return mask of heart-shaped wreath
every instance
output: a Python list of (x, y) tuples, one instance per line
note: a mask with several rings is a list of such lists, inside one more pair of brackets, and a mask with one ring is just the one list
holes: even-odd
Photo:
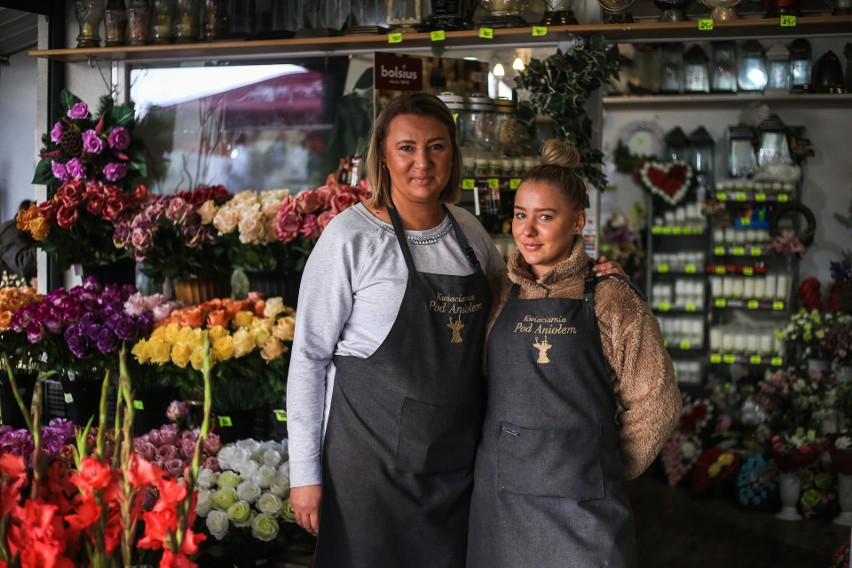
[(638, 174), (640, 182), (654, 195), (658, 196), (671, 205), (677, 205), (686, 194), (691, 184), (693, 176), (692, 170), (688, 164), (682, 161), (663, 162), (648, 160), (641, 165)]

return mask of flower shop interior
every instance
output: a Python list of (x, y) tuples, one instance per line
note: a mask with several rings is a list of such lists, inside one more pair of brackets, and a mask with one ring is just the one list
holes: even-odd
[[(6, 274), (0, 290), (1, 420), (0, 431), (0, 566), (310, 566), (314, 539), (295, 525), (289, 502), (285, 396), (301, 269), (330, 218), (365, 197), (364, 153), (375, 110), (400, 91), (427, 90), (440, 96), (456, 117), (463, 157), (461, 205), (480, 219), (505, 258), (514, 249), (511, 230), (513, 192), (547, 138), (568, 139), (579, 149), (592, 200), (584, 236), (589, 255), (616, 259), (644, 292), (659, 321), (684, 399), (680, 422), (649, 471), (628, 483), (641, 567), (847, 567), (852, 519), (852, 354), (852, 7), (849, 0), (767, 0), (738, 5), (738, 0), (487, 0), (285, 1), (0, 0), (0, 257)], [(16, 252), (18, 245), (31, 251), (26, 269)]]

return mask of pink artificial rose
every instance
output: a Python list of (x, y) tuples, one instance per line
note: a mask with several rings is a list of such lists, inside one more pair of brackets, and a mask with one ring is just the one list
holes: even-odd
[(174, 477), (178, 477), (182, 476), (184, 471), (185, 466), (184, 461), (178, 458), (167, 460), (164, 461), (164, 468), (168, 474)]
[(222, 444), (220, 438), (217, 434), (213, 433), (209, 433), (205, 441), (203, 448), (206, 453), (211, 454), (217, 454), (221, 448)]
[(69, 229), (75, 226), (79, 217), (76, 207), (67, 207), (61, 204), (57, 210), (56, 215), (56, 223), (62, 228)]
[(295, 211), (282, 214), (281, 210), (279, 210), (276, 223), (275, 232), (275, 237), (284, 242), (290, 242), (299, 236), (299, 231), (301, 224), (301, 214)]
[(109, 145), (113, 148), (120, 151), (128, 148), (130, 144), (130, 135), (126, 128), (122, 127), (118, 127), (109, 132), (108, 139)]
[(300, 192), (295, 198), (295, 204), (297, 212), (304, 214), (313, 213), (325, 205), (324, 195), (320, 194), (313, 190)]
[(51, 161), (51, 169), (54, 177), (61, 180), (66, 180), (70, 177), (65, 164), (54, 160), (55, 161)]
[[(171, 424), (167, 424), (160, 427), (160, 435), (161, 445), (173, 445), (176, 443), (178, 436), (178, 432), (177, 425)], [(175, 426), (175, 428), (171, 428), (171, 426)]]
[(360, 200), (357, 194), (350, 191), (345, 191), (337, 190), (332, 198), (332, 202), (331, 209), (338, 213), (353, 205), (357, 204)]
[(130, 242), (134, 249), (144, 255), (150, 249), (153, 244), (153, 235), (151, 231), (143, 228), (134, 228), (131, 234)]
[(181, 456), (186, 459), (192, 459), (195, 451), (195, 446), (196, 444), (194, 440), (182, 439), (177, 442), (177, 443)]
[(318, 237), (321, 231), (317, 221), (317, 216), (314, 214), (307, 214), (303, 219), (299, 229), (299, 233), (303, 238), (314, 239)]
[(156, 457), (164, 462), (174, 459), (178, 459), (181, 457), (179, 451), (177, 447), (173, 445), (162, 445), (156, 449)]
[(69, 178), (80, 180), (81, 179), (85, 179), (87, 176), (86, 167), (80, 159), (76, 158), (71, 158), (65, 165), (67, 172)]
[(147, 441), (142, 441), (138, 439), (134, 441), (134, 449), (137, 454), (147, 461), (153, 461), (156, 457), (156, 447), (151, 443)]
[(320, 233), (325, 230), (325, 229), (330, 222), (337, 214), (337, 213), (330, 209), (324, 211), (318, 216), (317, 221), (320, 231)]
[(89, 117), (88, 105), (84, 102), (77, 102), (72, 108), (67, 111), (67, 117), (74, 119), (84, 119)]
[(62, 123), (60, 122), (56, 122), (52, 130), (50, 135), (51, 139), (55, 144), (59, 144), (61, 141), (63, 132)]
[(215, 472), (219, 472), (221, 468), (217, 458), (212, 456), (204, 460), (203, 466)]
[(103, 213), (105, 204), (106, 202), (103, 196), (97, 193), (94, 193), (86, 197), (86, 210), (91, 214), (95, 216), (99, 216)]

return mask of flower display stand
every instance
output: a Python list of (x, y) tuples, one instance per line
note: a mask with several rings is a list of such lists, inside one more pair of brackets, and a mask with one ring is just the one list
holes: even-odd
[(199, 304), (217, 298), (226, 297), (230, 295), (230, 275), (216, 275), (212, 276), (198, 276), (180, 277), (174, 284), (175, 299), (190, 304)]
[(790, 521), (799, 520), (803, 518), (798, 512), (796, 506), (800, 495), (801, 487), (801, 481), (798, 472), (780, 472), (779, 488), (782, 506), (781, 510), (776, 515), (777, 519)]
[(838, 473), (838, 498), (841, 509), (841, 513), (833, 519), (833, 523), (843, 526), (852, 526), (852, 474)]

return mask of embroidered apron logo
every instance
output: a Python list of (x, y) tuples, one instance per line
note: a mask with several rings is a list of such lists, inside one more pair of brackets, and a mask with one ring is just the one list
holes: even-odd
[(551, 362), (547, 355), (547, 351), (553, 346), (547, 341), (547, 336), (545, 336), (544, 342), (539, 342), (538, 336), (535, 339), (535, 343), (532, 345), (539, 350), (539, 355), (537, 361), (538, 364), (547, 364)]
[(458, 320), (454, 322), (451, 316), (449, 319), (449, 323), (446, 325), (454, 332), (450, 343), (462, 343), (463, 339), (460, 334), (460, 330), (464, 327), (460, 315)]

